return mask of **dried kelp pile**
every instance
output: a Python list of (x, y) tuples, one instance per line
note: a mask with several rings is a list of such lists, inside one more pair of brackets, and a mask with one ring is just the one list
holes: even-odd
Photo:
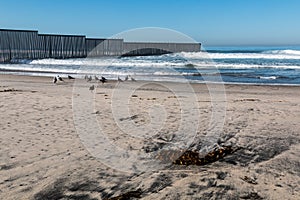
[(182, 150), (178, 151), (172, 150), (164, 150), (158, 153), (156, 157), (156, 158), (160, 160), (164, 163), (172, 162), (173, 164), (180, 165), (196, 165), (200, 166), (209, 164), (217, 161), (223, 158), (228, 155), (233, 153), (239, 149), (238, 147), (224, 146), (225, 147), (220, 147), (213, 150), (203, 155), (203, 154), (197, 151), (189, 150), (182, 151)]

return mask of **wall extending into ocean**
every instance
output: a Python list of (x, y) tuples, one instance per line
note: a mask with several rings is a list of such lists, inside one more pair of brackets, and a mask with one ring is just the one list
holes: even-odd
[(0, 63), (9, 62), (21, 59), (34, 59), (55, 58), (59, 59), (109, 56), (128, 56), (151, 55), (158, 55), (167, 53), (182, 52), (199, 52), (201, 48), (201, 43), (162, 43), (140, 42), (126, 42), (122, 39), (102, 39), (86, 38), (86, 36), (74, 35), (39, 34), (38, 31), (16, 30), (0, 29)]
[(158, 55), (167, 53), (184, 52), (196, 52), (200, 51), (201, 45), (202, 44), (196, 43), (159, 43), (139, 42), (124, 42), (123, 47), (123, 51), (122, 55), (125, 56), (147, 55)]

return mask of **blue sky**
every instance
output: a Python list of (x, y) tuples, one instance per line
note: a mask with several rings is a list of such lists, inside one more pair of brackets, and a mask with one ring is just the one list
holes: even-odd
[(159, 27), (172, 29), (186, 34), (206, 46), (215, 45), (300, 45), (300, 0), (181, 0), (153, 0), (149, 1), (137, 0), (129, 0), (125, 1), (119, 0), (36, 0), (0, 0), (0, 28), (23, 29), (33, 29), (43, 33), (81, 34), (91, 37), (109, 37), (120, 32), (135, 28), (148, 27)]

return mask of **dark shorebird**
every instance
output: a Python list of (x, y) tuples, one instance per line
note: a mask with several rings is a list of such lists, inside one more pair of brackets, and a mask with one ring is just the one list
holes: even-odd
[(118, 80), (119, 82), (123, 82), (123, 81), (118, 75)]
[(63, 78), (58, 75), (53, 78), (53, 83), (56, 84), (58, 80), (59, 81), (64, 82), (64, 80), (62, 79)]
[(58, 75), (57, 78), (58, 80), (64, 82), (64, 80), (62, 79), (63, 78)]
[(131, 81), (137, 81), (131, 76), (130, 75)]
[(95, 80), (98, 81), (99, 81), (99, 79), (95, 74), (94, 76)]
[(57, 81), (57, 79), (56, 75), (53, 79), (53, 80), (54, 85)]
[(128, 81), (128, 77), (129, 79), (128, 74), (125, 78), (125, 81)]
[(95, 86), (93, 85), (89, 87), (89, 90), (92, 92), (95, 88)]
[(100, 80), (102, 83), (103, 84), (108, 81), (107, 80), (105, 77), (104, 78), (102, 75)]
[(91, 82), (92, 80), (92, 76), (90, 76), (87, 78), (87, 82)]
[(85, 75), (84, 78), (86, 81), (88, 79), (88, 75)]
[(68, 74), (68, 79), (75, 79), (75, 78), (69, 75)]

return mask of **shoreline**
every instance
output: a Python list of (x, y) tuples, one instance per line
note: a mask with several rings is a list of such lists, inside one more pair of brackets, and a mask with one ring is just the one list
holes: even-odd
[[(271, 86), (278, 87), (299, 87), (300, 85), (300, 84), (291, 84), (267, 83), (253, 83), (233, 82), (206, 82), (204, 81), (200, 82), (195, 81), (185, 82), (165, 81), (147, 80), (137, 80), (140, 82), (147, 82), (160, 83), (187, 84), (197, 85), (198, 84), (202, 85), (211, 84), (221, 85), (230, 86), (238, 85), (243, 86), (243, 85), (248, 86), (264, 86), (269, 87), (267, 86), (273, 87)], [(79, 73), (72, 73), (64, 74), (66, 73), (42, 72), (45, 74), (52, 74), (52, 75), (47, 76), (35, 75), (13, 74), (9, 74), (1, 73), (0, 71), (0, 76), (23, 77), (42, 78), (48, 79), (51, 78), (51, 80), (54, 76), (53, 74), (63, 75), (61, 77), (65, 78), (66, 80), (67, 76), (68, 75), (76, 75)], [(77, 77), (77, 79), (82, 80), (84, 80), (83, 76), (86, 75), (91, 75), (89, 74), (80, 74), (81, 79)], [(117, 79), (109, 79), (110, 82), (117, 82)], [(40, 71), (36, 71), (37, 74)], [(21, 70), (20, 73), (22, 72)]]

